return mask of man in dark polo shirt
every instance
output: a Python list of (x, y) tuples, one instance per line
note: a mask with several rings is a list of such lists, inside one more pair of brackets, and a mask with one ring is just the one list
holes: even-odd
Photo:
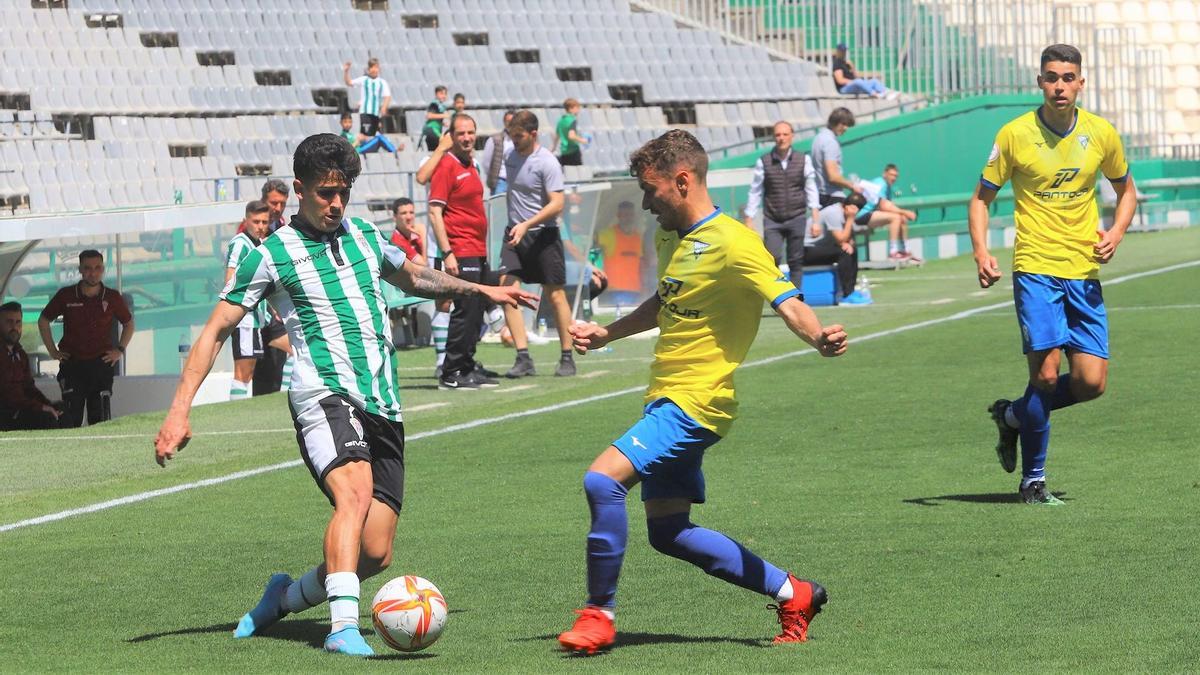
[[(429, 196), (429, 217), (439, 250), (443, 253), (443, 271), (469, 282), (486, 284), (489, 276), (486, 241), (487, 219), (483, 202), (483, 184), (473, 160), (476, 131), (475, 121), (466, 113), (457, 113), (454, 118), (450, 132), (454, 142), (451, 148), (440, 160), (430, 179)], [(445, 358), (439, 383), (439, 389), (474, 389), (498, 386), (498, 382), (478, 369), (474, 358), (482, 324), (485, 303), (481, 297), (455, 298), (449, 321)]]
[[(95, 250), (85, 250), (79, 256), (81, 281), (58, 291), (43, 311), (38, 322), (40, 334), (50, 356), (60, 361), (58, 380), (62, 389), (66, 421), (65, 426), (81, 426), (85, 405), (89, 426), (109, 418), (108, 399), (111, 394), (115, 365), (123, 355), (134, 333), (133, 318), (121, 294), (103, 285), (104, 265), (102, 253)], [(63, 320), (63, 336), (58, 345), (54, 344), (50, 324), (60, 316)], [(111, 337), (113, 319), (121, 323), (122, 328), (118, 344), (113, 345)]]
[(33, 380), (28, 357), (20, 343), (23, 328), (22, 307), (18, 302), (8, 302), (0, 306), (0, 380), (0, 430), (37, 429), (54, 428), (58, 426), (61, 413), (36, 386)]

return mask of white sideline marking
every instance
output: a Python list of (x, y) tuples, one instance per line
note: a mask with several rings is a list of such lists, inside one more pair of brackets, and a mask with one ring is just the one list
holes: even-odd
[(582, 378), (592, 378), (607, 374), (611, 371), (605, 370), (598, 370), (596, 371), (589, 372), (579, 376)]
[(503, 387), (492, 390), (499, 393), (508, 393), (532, 389), (538, 386), (535, 384), (525, 384), (511, 387)]
[[(90, 505), (49, 514), (0, 526), (0, 533), (61, 520), (202, 487), (216, 485), (261, 474), (302, 465), (301, 459), (238, 472), (222, 476), (135, 494)], [(409, 435), (405, 441), (415, 441), (520, 418), (558, 411), (646, 390), (644, 386), (637, 386), (579, 399), (472, 421)], [(937, 318), (852, 338), (853, 342), (869, 341), (926, 327), (956, 321), (1011, 305), (1012, 301), (1008, 301), (980, 307)], [(1200, 265), (1200, 259), (1116, 278), (1106, 282), (1108, 286)], [(744, 363), (741, 367), (758, 367), (793, 357), (815, 354), (814, 350), (806, 349)], [(243, 432), (211, 432), (207, 435)], [(143, 434), (130, 437), (146, 438)]]
[(957, 300), (954, 298), (941, 298), (929, 302), (928, 305), (940, 305), (952, 303)]

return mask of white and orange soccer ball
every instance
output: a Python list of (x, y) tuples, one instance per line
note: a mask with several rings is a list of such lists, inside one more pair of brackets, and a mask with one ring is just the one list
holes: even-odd
[(427, 648), (439, 638), (446, 623), (448, 607), (443, 595), (433, 583), (421, 577), (409, 575), (393, 579), (384, 585), (374, 597), (372, 604), (372, 615), (375, 629), (387, 645), (401, 652), (415, 652)]

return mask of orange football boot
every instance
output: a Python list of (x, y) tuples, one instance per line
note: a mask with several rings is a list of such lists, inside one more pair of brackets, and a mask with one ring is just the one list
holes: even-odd
[(809, 625), (827, 601), (827, 594), (825, 589), (817, 583), (798, 579), (790, 574), (788, 578), (794, 591), (794, 598), (768, 607), (775, 609), (782, 628), (781, 633), (774, 638), (774, 643), (806, 642)]
[(591, 655), (600, 650), (606, 649), (614, 645), (616, 632), (614, 622), (599, 607), (588, 606), (583, 609), (574, 611), (579, 615), (571, 629), (559, 635), (558, 639), (563, 648), (569, 651)]

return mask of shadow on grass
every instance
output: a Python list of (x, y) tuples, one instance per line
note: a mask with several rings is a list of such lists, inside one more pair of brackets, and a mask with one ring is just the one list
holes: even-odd
[[(770, 641), (745, 638), (736, 638), (717, 636), (687, 636), (668, 633), (618, 632), (615, 647), (620, 648), (648, 645), (673, 644), (725, 643), (757, 648), (770, 647)], [(557, 642), (557, 634), (550, 634), (520, 638), (515, 638), (513, 642), (554, 641), (555, 649), (559, 650)], [(584, 658), (580, 655), (562, 652), (563, 658)], [(606, 651), (597, 652), (596, 656), (605, 655)]]
[[(316, 648), (323, 648), (324, 640), (329, 631), (329, 620), (301, 619), (303, 620), (282, 621), (269, 628), (265, 633), (255, 636), (256, 639), (275, 639), (303, 643)], [(127, 639), (127, 643), (139, 643), (167, 637), (224, 633), (232, 640), (232, 633), (237, 623), (222, 623), (209, 626), (184, 628), (142, 635)], [(374, 632), (365, 627), (361, 630), (365, 636)]]
[[(953, 501), (984, 504), (1024, 504), (1017, 492), (1005, 492), (1003, 493), (959, 494), (955, 494), (907, 499), (901, 500), (906, 503), (922, 506), (943, 506), (938, 502)], [(1065, 497), (1065, 492), (1052, 493), (1064, 501), (1068, 501)]]

